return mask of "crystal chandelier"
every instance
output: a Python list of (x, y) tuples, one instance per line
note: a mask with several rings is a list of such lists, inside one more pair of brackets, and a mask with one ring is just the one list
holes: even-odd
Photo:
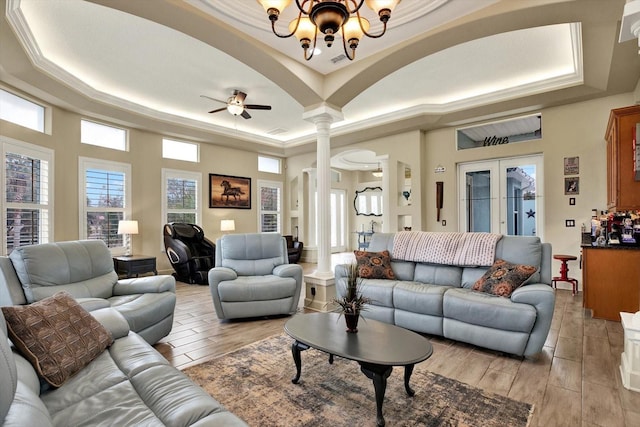
[[(313, 57), (317, 42), (318, 32), (322, 33), (327, 47), (331, 47), (337, 34), (341, 35), (345, 54), (349, 60), (353, 60), (360, 40), (365, 35), (371, 38), (378, 38), (385, 34), (388, 20), (390, 19), (391, 13), (400, 0), (340, 0), (336, 1), (322, 0), (296, 0), (296, 4), (299, 11), (298, 17), (289, 24), (289, 34), (281, 34), (276, 31), (275, 25), (281, 12), (290, 4), (292, 0), (257, 0), (267, 12), (272, 28), (273, 33), (278, 37), (285, 38), (295, 35), (304, 50), (304, 60), (309, 60)], [(364, 4), (377, 14), (384, 26), (380, 34), (372, 34), (368, 33), (370, 25), (368, 20), (360, 16), (360, 9)]]

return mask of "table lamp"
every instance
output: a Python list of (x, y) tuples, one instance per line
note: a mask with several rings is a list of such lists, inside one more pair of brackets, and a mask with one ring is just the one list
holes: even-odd
[(138, 234), (138, 221), (134, 220), (120, 220), (118, 223), (118, 227), (117, 234), (123, 235), (123, 241), (125, 248), (125, 256), (131, 256), (130, 239), (129, 235)]
[(234, 231), (235, 231), (235, 222), (232, 218), (231, 220), (221, 220), (221, 231), (225, 232)]

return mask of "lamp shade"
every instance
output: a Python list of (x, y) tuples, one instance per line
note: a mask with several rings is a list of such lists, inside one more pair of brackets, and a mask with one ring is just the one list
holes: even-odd
[(221, 231), (234, 231), (235, 229), (235, 222), (232, 218), (231, 220), (221, 220)]
[(136, 220), (120, 220), (118, 223), (118, 227), (117, 234), (138, 234), (138, 221)]

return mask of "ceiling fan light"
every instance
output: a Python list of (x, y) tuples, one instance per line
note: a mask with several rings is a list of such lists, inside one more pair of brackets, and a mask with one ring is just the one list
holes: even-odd
[(235, 116), (241, 115), (242, 114), (244, 110), (244, 106), (239, 104), (231, 104), (231, 103), (227, 105), (227, 109), (229, 113)]

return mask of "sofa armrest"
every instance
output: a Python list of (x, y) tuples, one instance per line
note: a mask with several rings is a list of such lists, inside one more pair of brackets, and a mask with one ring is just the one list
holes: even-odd
[(127, 321), (122, 314), (115, 309), (111, 308), (105, 308), (96, 310), (90, 312), (106, 329), (110, 331), (114, 339), (117, 339), (128, 335), (130, 329)]
[(114, 286), (113, 291), (113, 296), (123, 295), (127, 295), (145, 293), (154, 293), (171, 292), (175, 293), (175, 277), (168, 275), (160, 275), (156, 276), (147, 276), (138, 278), (124, 279), (119, 280)]
[(532, 356), (540, 352), (546, 340), (550, 327), (553, 315), (555, 304), (555, 291), (551, 286), (544, 284), (529, 284), (516, 289), (511, 296), (511, 300), (516, 303), (525, 303), (534, 306), (537, 313), (537, 317), (524, 352), (524, 356)]
[(111, 307), (109, 301), (103, 298), (76, 298), (76, 301), (86, 310), (90, 312), (100, 309)]

